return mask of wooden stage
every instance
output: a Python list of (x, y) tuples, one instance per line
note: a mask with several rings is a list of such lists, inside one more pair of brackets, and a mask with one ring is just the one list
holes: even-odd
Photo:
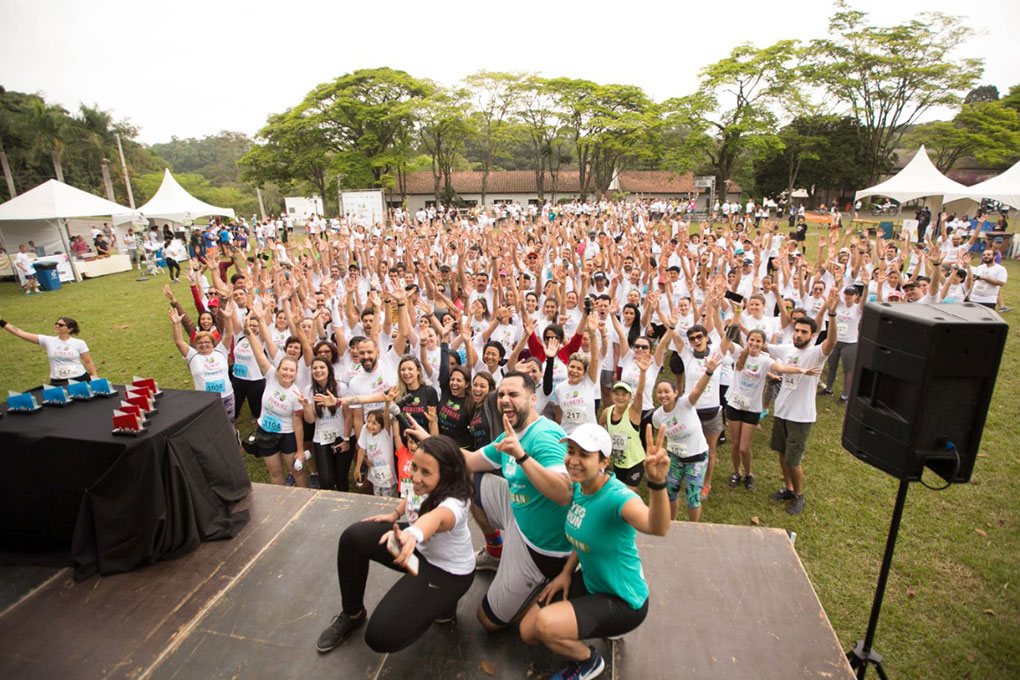
[[(401, 678), (515, 678), (538, 680), (552, 674), (563, 661), (543, 648), (523, 645), (515, 630), (486, 636), (475, 619), (475, 610), (492, 576), (482, 571), (460, 604), (456, 625), (436, 625), (409, 649), (390, 655), (374, 654), (363, 642), (363, 628), (333, 652), (320, 656), (315, 650), (316, 637), (340, 609), (334, 557), (339, 533), (348, 524), (392, 504), (374, 497), (255, 484), (247, 500), (252, 522), (233, 540), (202, 544), (196, 552), (127, 574), (94, 578), (75, 585), (70, 569), (0, 567), (0, 677), (23, 679), (81, 678), (182, 679), (231, 678)], [(604, 678), (852, 678), (845, 656), (785, 531), (773, 529), (677, 523), (666, 538), (641, 536), (640, 549), (652, 595), (649, 617), (639, 629), (617, 641), (595, 641), (608, 660)], [(370, 610), (399, 575), (376, 565), (370, 573), (366, 603)]]

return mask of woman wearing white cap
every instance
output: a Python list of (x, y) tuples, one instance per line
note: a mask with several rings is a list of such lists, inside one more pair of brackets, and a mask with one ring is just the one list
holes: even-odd
[[(636, 629), (647, 616), (649, 593), (635, 542), (635, 531), (662, 536), (667, 533), (670, 522), (669, 500), (665, 492), (669, 458), (662, 446), (664, 432), (653, 442), (649, 427), (648, 438), (651, 443), (644, 464), (649, 490), (649, 506), (608, 471), (612, 444), (609, 432), (597, 425), (586, 422), (566, 437), (567, 453), (564, 461), (573, 487), (573, 498), (565, 526), (566, 537), (574, 548), (562, 572), (546, 586), (520, 624), (522, 640), (530, 644), (542, 643), (553, 651), (573, 659), (552, 679), (571, 678), (590, 679), (600, 674), (605, 666), (600, 653), (580, 641), (596, 637), (619, 636)], [(553, 602), (561, 592), (565, 600)]]
[(608, 430), (612, 442), (611, 461), (617, 478), (632, 490), (636, 491), (644, 475), (644, 468), (642, 464), (645, 458), (645, 451), (641, 439), (639, 430), (642, 416), (644, 387), (646, 379), (646, 371), (652, 360), (647, 356), (638, 356), (635, 361), (640, 371), (636, 388), (623, 381), (614, 384), (611, 391), (612, 405), (604, 409), (599, 416), (599, 424)]

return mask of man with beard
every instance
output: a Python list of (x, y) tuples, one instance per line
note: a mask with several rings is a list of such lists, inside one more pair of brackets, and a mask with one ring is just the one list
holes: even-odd
[[(770, 495), (770, 499), (776, 501), (789, 501), (787, 512), (792, 515), (800, 514), (804, 508), (802, 460), (811, 428), (816, 419), (816, 394), (819, 376), (804, 374), (785, 374), (775, 404), (775, 414), (770, 447), (778, 452), (785, 484), (780, 490)], [(807, 315), (793, 321), (793, 344), (769, 345), (769, 354), (781, 363), (806, 368), (821, 367), (836, 345), (837, 333), (829, 333), (821, 345), (813, 344), (813, 338), (818, 329), (816, 321)], [(834, 287), (830, 292), (826, 306), (828, 319), (835, 320), (839, 293)]]
[(1000, 287), (1006, 283), (1008, 274), (1004, 266), (995, 262), (995, 252), (990, 248), (983, 251), (980, 265), (972, 268), (972, 276), (974, 283), (970, 293), (970, 301), (995, 309)]
[(571, 550), (563, 529), (573, 490), (564, 463), (566, 445), (559, 442), (566, 437), (561, 427), (535, 411), (535, 383), (529, 375), (519, 371), (510, 371), (498, 386), (497, 400), (505, 431), (490, 444), (479, 450), (464, 453), (467, 465), (474, 473), (501, 469), (502, 475), (484, 474), (476, 489), (475, 502), (485, 513), (491, 526), (504, 532), (501, 556), (498, 560), (482, 549), (476, 561), (476, 569), (496, 569), (496, 575), (478, 610), (478, 619), (486, 630), (495, 631), (505, 627), (518, 618), (544, 583), (560, 573)]

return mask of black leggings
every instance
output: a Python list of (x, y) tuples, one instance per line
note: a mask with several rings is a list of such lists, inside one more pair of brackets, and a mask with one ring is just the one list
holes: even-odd
[(419, 553), (419, 574), (416, 578), (393, 564), (393, 558), (384, 545), (379, 545), (379, 540), (392, 527), (392, 523), (359, 521), (348, 526), (339, 539), (337, 563), (343, 610), (350, 615), (355, 615), (365, 610), (363, 601), (370, 560), (405, 573), (383, 597), (369, 619), (364, 637), (370, 648), (379, 653), (391, 653), (404, 649), (424, 634), (439, 614), (453, 609), (472, 584), (474, 573), (459, 575), (451, 574), (431, 564)]
[(257, 420), (261, 414), (261, 404), (266, 382), (264, 378), (257, 380), (249, 380), (241, 379), (231, 375), (231, 383), (235, 394), (234, 419), (236, 422), (240, 414), (243, 403), (247, 399), (248, 404), (253, 418)]
[[(332, 445), (326, 445), (315, 443), (314, 448), (315, 463), (318, 471), (320, 488), (328, 490), (349, 491), (349, 473), (353, 457), (353, 442), (347, 451), (342, 451)], [(337, 440), (337, 447), (342, 440)]]
[(172, 280), (178, 278), (181, 272), (181, 268), (179, 264), (173, 259), (168, 257), (163, 257), (167, 265), (169, 275)]

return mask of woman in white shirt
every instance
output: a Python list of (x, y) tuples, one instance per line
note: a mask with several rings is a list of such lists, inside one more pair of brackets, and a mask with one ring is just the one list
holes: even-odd
[(353, 456), (350, 442), (345, 438), (346, 428), (344, 410), (339, 401), (347, 392), (345, 385), (336, 381), (332, 363), (322, 357), (316, 357), (311, 363), (311, 382), (304, 392), (307, 402), (303, 407), (304, 421), (315, 426), (312, 438), (316, 466), (321, 489), (349, 491), (349, 472)]
[[(235, 404), (234, 392), (231, 383), (228, 358), (233, 339), (232, 324), (228, 323), (224, 324), (224, 330), (218, 345), (211, 332), (201, 331), (195, 334), (193, 348), (185, 341), (181, 325), (181, 317), (175, 309), (171, 308), (169, 314), (173, 327), (173, 339), (178, 349), (187, 362), (194, 381), (194, 389), (198, 391), (213, 392), (219, 395), (231, 421), (234, 422)], [(234, 304), (231, 300), (226, 306), (225, 313), (233, 314)]]
[[(458, 601), (472, 585), (475, 567), (475, 557), (467, 524), (473, 487), (463, 456), (454, 441), (442, 435), (423, 438), (411, 462), (413, 493), (399, 503), (393, 512), (373, 516), (349, 526), (340, 537), (337, 558), (342, 604), (342, 610), (318, 638), (317, 649), (320, 653), (330, 652), (368, 619), (365, 641), (375, 652), (392, 653), (404, 649), (424, 634), (434, 622), (450, 622), (454, 620)], [(370, 560), (388, 567), (409, 571), (382, 598), (371, 617), (367, 613), (364, 600)], [(419, 427), (411, 431), (420, 437), (426, 433)], [(405, 514), (407, 523), (395, 523)]]
[[(587, 333), (590, 345), (590, 356), (577, 351), (569, 357), (567, 368), (567, 380), (561, 383), (554, 389), (551, 401), (556, 405), (556, 419), (568, 435), (583, 423), (592, 423), (596, 422), (595, 403), (600, 394), (598, 382), (599, 376), (599, 354), (597, 325), (594, 317), (589, 317)], [(546, 371), (550, 370), (549, 361), (555, 361), (555, 357), (548, 357)]]
[(0, 326), (15, 336), (32, 343), (41, 345), (46, 351), (50, 366), (49, 383), (53, 385), (66, 385), (71, 380), (89, 380), (97, 375), (87, 344), (78, 338), (70, 337), (78, 334), (80, 330), (77, 322), (71, 317), (62, 316), (58, 318), (54, 325), (55, 336), (29, 333), (0, 318)]

